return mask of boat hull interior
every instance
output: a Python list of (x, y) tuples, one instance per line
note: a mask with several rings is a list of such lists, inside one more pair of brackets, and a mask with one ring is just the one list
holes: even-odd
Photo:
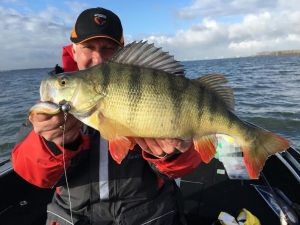
[[(268, 187), (266, 181), (262, 176), (257, 180), (235, 180), (229, 179), (227, 173), (221, 174), (217, 171), (224, 171), (224, 166), (219, 160), (214, 158), (209, 164), (201, 163), (197, 169), (191, 174), (185, 177), (181, 178), (180, 186), (185, 202), (185, 213), (188, 224), (192, 224), (211, 225), (217, 220), (219, 213), (223, 211), (233, 215), (245, 207), (248, 210), (259, 219), (262, 225), (275, 225), (280, 224), (279, 218), (257, 191), (253, 185), (260, 185)], [(42, 189), (32, 185), (24, 180), (13, 171), (10, 160), (0, 165), (0, 175), (1, 180), (0, 187), (1, 198), (0, 205), (0, 223), (4, 225), (40, 225), (45, 224), (47, 204), (51, 201), (54, 189)], [(264, 176), (271, 187), (280, 189), (289, 200), (293, 203), (300, 204), (300, 167), (299, 169), (300, 156), (298, 152), (291, 148), (287, 151), (279, 155), (273, 155), (267, 161), (262, 171)]]

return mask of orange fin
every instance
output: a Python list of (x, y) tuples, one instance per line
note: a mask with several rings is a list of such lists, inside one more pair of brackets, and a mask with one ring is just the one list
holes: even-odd
[(256, 132), (258, 132), (257, 138), (252, 143), (250, 146), (242, 146), (242, 150), (244, 155), (244, 159), (247, 169), (249, 175), (251, 179), (258, 179), (260, 171), (262, 170), (264, 165), (266, 161), (269, 156), (274, 154), (285, 150), (290, 147), (290, 142), (280, 136), (266, 131), (261, 129), (257, 129)]
[(116, 130), (112, 124), (111, 124), (107, 118), (105, 118), (101, 111), (98, 114), (98, 129), (100, 133), (103, 138), (109, 141), (109, 150), (112, 157), (116, 162), (120, 164), (121, 162), (126, 156), (130, 148), (132, 150), (133, 148), (136, 143), (133, 137), (126, 137), (116, 134)]
[(215, 135), (210, 135), (208, 136), (203, 136), (195, 138), (193, 138), (194, 145), (196, 150), (198, 151), (201, 156), (202, 160), (206, 163), (209, 163), (216, 153), (217, 141), (217, 139)]
[(129, 150), (132, 150), (135, 144), (135, 143), (134, 139), (129, 137), (129, 138), (121, 136), (116, 136), (118, 137), (114, 140), (109, 141), (109, 150), (112, 157), (116, 162), (120, 164), (122, 161), (127, 155)]

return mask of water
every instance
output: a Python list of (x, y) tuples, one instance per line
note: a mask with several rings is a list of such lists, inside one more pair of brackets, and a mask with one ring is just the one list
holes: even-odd
[(1, 77), (0, 86), (0, 162), (10, 157), (11, 150), (14, 146), (21, 123), (27, 118), (27, 114), (30, 107), (35, 104), (39, 97), (39, 86), (42, 79), (48, 77), (47, 72), (52, 69), (29, 69), (27, 70), (22, 70), (6, 71), (0, 72), (0, 79)]
[[(228, 83), (233, 89), (235, 97), (236, 107), (235, 113), (241, 118), (256, 125), (278, 134), (290, 140), (293, 147), (300, 150), (300, 140), (298, 139), (300, 131), (300, 55), (294, 55), (290, 56), (277, 56), (246, 58), (225, 59), (183, 62), (188, 78), (195, 78), (210, 73), (219, 73), (224, 75), (228, 79)], [(12, 148), (14, 147), (20, 125), (26, 118), (28, 110), (39, 98), (39, 86), (41, 80), (48, 77), (47, 72), (52, 69), (30, 69), (24, 70), (5, 71), (0, 72), (1, 79), (0, 86), (0, 162), (10, 157)]]

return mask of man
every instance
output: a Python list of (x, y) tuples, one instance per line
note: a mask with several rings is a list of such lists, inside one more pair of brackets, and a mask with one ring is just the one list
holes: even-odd
[[(107, 141), (101, 138), (99, 132), (84, 125), (70, 114), (65, 118), (62, 112), (58, 115), (34, 114), (29, 118), (33, 126), (23, 125), (19, 142), (12, 152), (12, 159), (15, 171), (29, 182), (43, 188), (57, 188), (52, 202), (48, 206), (48, 215), (47, 224), (163, 224), (167, 225), (183, 223), (179, 208), (181, 203), (178, 193), (178, 188), (175, 184), (173, 178), (184, 176), (193, 171), (201, 161), (200, 155), (195, 151), (191, 140), (139, 138), (135, 138), (137, 144), (120, 165), (114, 161), (109, 153)], [(63, 66), (65, 72), (77, 70), (82, 70), (109, 60), (124, 44), (122, 25), (117, 15), (110, 11), (103, 8), (92, 8), (82, 12), (77, 19), (71, 35), (72, 44), (63, 48)], [(68, 174), (64, 176), (64, 168)]]

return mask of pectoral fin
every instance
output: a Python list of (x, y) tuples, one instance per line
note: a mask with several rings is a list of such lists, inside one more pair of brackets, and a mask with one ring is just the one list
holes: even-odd
[(193, 138), (194, 145), (196, 150), (198, 151), (201, 156), (202, 160), (206, 163), (209, 163), (210, 161), (214, 156), (216, 154), (217, 140), (215, 135), (211, 135), (207, 136), (203, 136), (195, 138)]
[(122, 136), (117, 136), (117, 138), (111, 141), (109, 141), (109, 150), (112, 157), (119, 165), (126, 156), (127, 155), (129, 150), (132, 150), (135, 144), (135, 142), (133, 138), (129, 138)]
[(125, 158), (128, 153), (128, 151), (133, 149), (133, 148), (136, 143), (134, 139), (134, 138), (122, 136), (117, 134), (116, 130), (112, 124), (106, 119), (100, 111), (98, 114), (98, 129), (100, 133), (103, 138), (109, 141), (109, 150), (112, 157), (116, 162), (120, 164), (123, 159)]

